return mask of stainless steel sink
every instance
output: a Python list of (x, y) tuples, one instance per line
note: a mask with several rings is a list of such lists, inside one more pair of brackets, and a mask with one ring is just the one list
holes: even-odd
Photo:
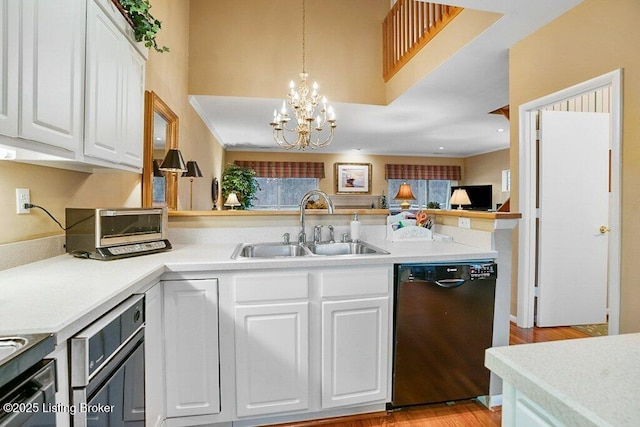
[(232, 255), (232, 259), (265, 258), (279, 258), (309, 256), (333, 256), (356, 255), (371, 255), (388, 254), (390, 253), (365, 242), (336, 242), (308, 243), (304, 244), (273, 242), (267, 242), (263, 243), (245, 243), (239, 244)]
[(326, 256), (345, 255), (365, 255), (388, 254), (390, 253), (365, 242), (334, 242), (332, 243), (309, 243), (305, 245), (313, 254)]
[(2, 337), (0, 340), (0, 363), (6, 358), (7, 358), (21, 349), (28, 344), (28, 339), (21, 337)]
[(303, 246), (299, 244), (288, 244), (277, 242), (268, 242), (264, 243), (247, 243), (238, 245), (232, 256), (233, 259), (252, 258), (270, 258), (291, 257), (308, 256), (312, 254)]

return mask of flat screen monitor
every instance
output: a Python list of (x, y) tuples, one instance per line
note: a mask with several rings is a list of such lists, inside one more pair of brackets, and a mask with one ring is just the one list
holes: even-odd
[(463, 205), (462, 208), (468, 210), (480, 210), (487, 211), (493, 209), (492, 198), (492, 185), (471, 185), (467, 186), (459, 186), (451, 187), (451, 195), (455, 189), (465, 189), (471, 202), (471, 205)]

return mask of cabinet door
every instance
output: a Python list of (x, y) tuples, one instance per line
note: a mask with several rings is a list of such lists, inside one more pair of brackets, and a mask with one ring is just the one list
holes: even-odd
[(389, 353), (389, 297), (357, 299), (338, 301), (322, 301), (322, 408), (328, 408), (385, 400), (387, 396), (387, 389)]
[(309, 303), (305, 301), (277, 304), (253, 305), (236, 305), (235, 315), (237, 415), (241, 417), (307, 409), (309, 405)]
[(146, 409), (145, 420), (145, 425), (149, 427), (160, 427), (165, 419), (164, 398), (165, 373), (164, 354), (164, 337), (162, 325), (162, 321), (163, 311), (162, 312), (163, 301), (162, 284), (157, 284), (145, 293), (145, 405)]
[(125, 52), (123, 64), (123, 85), (122, 126), (122, 155), (121, 162), (136, 167), (142, 167), (143, 155), (144, 95), (145, 73), (145, 61), (141, 54), (131, 44), (124, 42), (124, 50)]
[(18, 34), (19, 28), (19, 16), (18, 3), (10, 0), (0, 0), (0, 47), (2, 50), (2, 55), (0, 55), (0, 134), (15, 137), (18, 131), (18, 60), (19, 56), (18, 52), (19, 40)]
[(119, 158), (119, 147), (121, 135), (120, 113), (122, 77), (121, 56), (121, 41), (122, 35), (106, 14), (92, 1), (88, 1), (87, 36), (87, 49), (88, 53), (86, 75), (87, 88), (86, 95), (86, 130), (84, 151), (86, 155), (113, 162), (117, 162)]
[(166, 412), (168, 417), (214, 414), (220, 412), (219, 378), (218, 327), (218, 282), (215, 278), (205, 280), (175, 280), (163, 282), (164, 302), (165, 357), (166, 377)]
[(20, 3), (22, 8), (21, 99), (21, 115), (19, 135), (22, 137), (67, 149), (74, 152), (78, 151), (81, 146), (83, 138), (83, 101), (85, 50), (85, 8), (86, 2), (74, 0), (58, 0), (54, 2), (46, 0), (24, 0)]

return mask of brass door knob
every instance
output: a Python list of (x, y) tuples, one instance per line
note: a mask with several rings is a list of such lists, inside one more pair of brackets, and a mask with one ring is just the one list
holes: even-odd
[(606, 226), (601, 226), (599, 230), (601, 234), (603, 234), (612, 230)]

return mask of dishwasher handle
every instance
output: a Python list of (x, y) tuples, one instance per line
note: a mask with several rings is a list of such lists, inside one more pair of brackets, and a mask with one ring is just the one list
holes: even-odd
[(455, 279), (447, 279), (435, 280), (434, 283), (439, 286), (445, 288), (453, 288), (458, 287), (464, 284), (466, 281), (465, 279), (457, 278)]

